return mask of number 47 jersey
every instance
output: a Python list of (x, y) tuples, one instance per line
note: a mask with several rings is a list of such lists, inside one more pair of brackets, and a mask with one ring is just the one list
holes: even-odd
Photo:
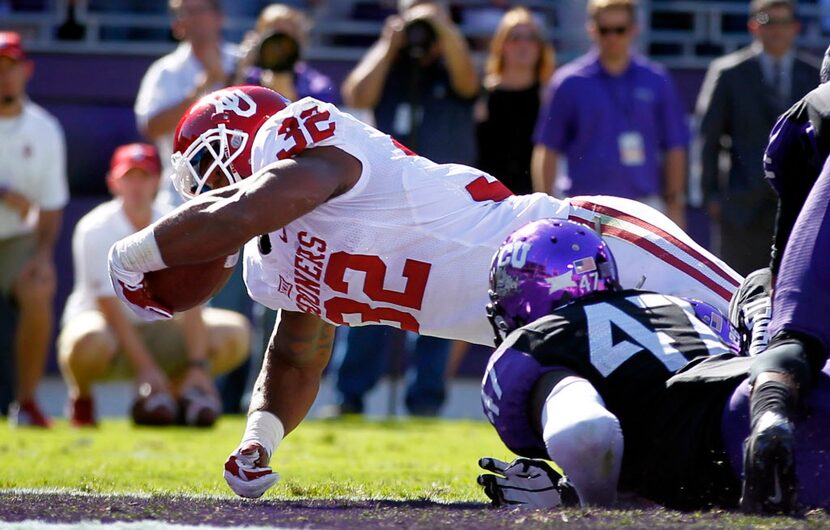
[[(564, 368), (589, 381), (603, 398), (605, 407), (620, 419), (625, 439), (626, 450), (644, 446), (665, 392), (665, 382), (695, 358), (716, 355), (733, 356), (732, 350), (715, 330), (697, 317), (692, 303), (684, 299), (643, 291), (627, 290), (615, 292), (601, 292), (564, 307), (511, 333), (491, 356), (483, 378), (481, 391), (483, 410), (508, 448), (522, 456), (548, 458), (544, 442), (534, 426), (535, 420), (530, 417), (532, 393), (536, 383), (546, 372)], [(573, 419), (579, 410), (575, 409), (568, 412)]]
[[(245, 249), (245, 278), (251, 297), (268, 307), (311, 313), (330, 323), (350, 325), (384, 324), (428, 335), (492, 345), (492, 331), (486, 319), (489, 267), (494, 252), (509, 234), (526, 223), (543, 218), (576, 218), (590, 224), (594, 219), (590, 209), (541, 194), (514, 196), (497, 179), (471, 167), (453, 164), (438, 164), (416, 155), (390, 137), (332, 106), (309, 97), (292, 103), (269, 119), (258, 131), (252, 144), (252, 168), (255, 172), (279, 160), (290, 158), (316, 146), (334, 146), (356, 158), (362, 166), (360, 178), (352, 189), (328, 201), (279, 230), (249, 242)], [(633, 234), (629, 241), (615, 235), (609, 241), (622, 273), (622, 285), (633, 287), (646, 275), (663, 284), (648, 284), (645, 288), (702, 299), (726, 312), (728, 299), (738, 282), (723, 285), (719, 295), (701, 282), (723, 282), (721, 271), (701, 270), (701, 259), (682, 257), (679, 267), (665, 263), (663, 256), (675, 257), (676, 243), (696, 244), (659, 212), (649, 209), (675, 232), (670, 238), (633, 232), (642, 229), (642, 216), (625, 208), (648, 208), (638, 203), (617, 199), (625, 203), (605, 203), (606, 211), (622, 211), (639, 222), (629, 224)], [(630, 241), (648, 242), (656, 249), (650, 253)], [(613, 234), (625, 233), (625, 227), (616, 227)], [(699, 282), (689, 274), (699, 272)]]

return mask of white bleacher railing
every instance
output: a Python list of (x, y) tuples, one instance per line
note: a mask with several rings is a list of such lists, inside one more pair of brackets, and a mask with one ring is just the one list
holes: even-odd
[[(652, 57), (670, 67), (703, 68), (714, 57), (734, 50), (748, 43), (750, 38), (745, 29), (748, 3), (744, 1), (682, 0), (653, 0), (642, 3), (640, 48)], [(56, 30), (65, 20), (66, 0), (51, 0), (52, 8), (44, 12), (20, 12), (0, 10), (0, 29), (17, 29), (24, 35), (31, 50), (45, 52), (161, 55), (172, 49), (174, 44), (168, 40), (107, 40), (105, 30), (125, 27), (156, 31), (161, 34), (169, 28), (170, 22), (167, 14), (128, 14), (95, 12), (85, 8), (85, 2), (79, 2), (78, 22), (86, 28), (82, 40), (60, 40), (56, 38)], [(311, 59), (356, 61), (365, 53), (366, 44), (379, 36), (382, 25), (381, 20), (354, 20), (343, 16), (358, 0), (330, 0), (337, 9), (329, 8), (324, 1), (316, 12), (317, 18), (307, 56)], [(547, 22), (549, 35), (557, 44), (560, 60), (566, 60), (584, 51), (585, 41), (583, 27), (562, 15), (565, 9), (582, 9), (582, 0), (526, 0), (521, 4), (530, 6)], [(815, 52), (821, 52), (830, 42), (830, 9), (821, 6), (824, 0), (799, 3), (799, 18), (804, 22), (798, 45)], [(254, 20), (247, 18), (228, 18), (225, 29), (235, 35), (240, 35), (253, 25)], [(488, 0), (456, 0), (453, 4), (472, 9), (488, 7)], [(484, 37), (481, 27), (465, 29), (468, 37), (475, 39)]]

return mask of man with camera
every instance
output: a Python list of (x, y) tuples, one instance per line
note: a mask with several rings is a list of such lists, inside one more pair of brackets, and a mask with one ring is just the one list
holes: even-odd
[[(439, 163), (457, 163), (472, 165), (476, 161), (475, 128), (472, 109), (479, 87), (479, 78), (465, 38), (449, 16), (445, 1), (398, 0), (399, 15), (387, 19), (380, 37), (345, 80), (341, 89), (344, 102), (351, 107), (373, 110), (377, 128), (391, 135), (418, 154)], [(372, 361), (379, 350), (394, 342), (392, 332), (380, 326), (349, 329), (346, 348), (337, 370), (337, 387), (340, 412), (363, 413), (363, 397), (381, 376), (382, 364)], [(420, 336), (414, 343), (413, 363), (416, 369), (406, 393), (406, 407), (411, 414), (431, 416), (438, 413), (445, 398), (444, 378), (450, 343), (442, 339)]]
[[(302, 59), (307, 44), (311, 22), (304, 12), (285, 3), (271, 3), (262, 9), (252, 30), (246, 34), (241, 44), (242, 58), (237, 66), (233, 85), (247, 84), (264, 86), (278, 92), (293, 102), (308, 97), (335, 104), (339, 104), (339, 90), (327, 75), (314, 68)], [(245, 393), (250, 391), (249, 375), (252, 358), (248, 357), (244, 363), (221, 379), (219, 385), (225, 411), (241, 411)], [(250, 303), (239, 268), (229, 284), (213, 301), (223, 307), (238, 310), (249, 307)], [(256, 334), (261, 337), (263, 350), (276, 320), (277, 312), (256, 303), (250, 310), (253, 314)]]
[(258, 16), (254, 29), (247, 34), (241, 45), (244, 55), (237, 68), (234, 84), (255, 84), (273, 89), (293, 101), (309, 96), (322, 101), (339, 104), (339, 92), (328, 76), (312, 67), (302, 60), (304, 49), (307, 45), (308, 33), (311, 24), (307, 16), (300, 10), (283, 3), (273, 3), (265, 7)]
[(347, 105), (358, 108), (373, 109), (378, 129), (390, 134), (413, 150), (439, 163), (449, 162), (471, 164), (475, 161), (474, 127), (472, 115), (472, 104), (477, 94), (479, 83), (477, 72), (464, 36), (450, 18), (443, 1), (399, 0), (400, 15), (388, 18), (380, 37), (342, 84), (342, 96)]

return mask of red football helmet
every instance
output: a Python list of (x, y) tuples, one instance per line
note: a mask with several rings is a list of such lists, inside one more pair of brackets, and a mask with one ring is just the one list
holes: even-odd
[(243, 85), (220, 89), (204, 96), (191, 105), (178, 124), (174, 137), (172, 162), (174, 170), (173, 181), (178, 192), (187, 199), (195, 196), (204, 191), (206, 180), (218, 168), (231, 184), (251, 175), (251, 145), (258, 130), (270, 117), (287, 106), (290, 102), (280, 94), (268, 88), (250, 85)]

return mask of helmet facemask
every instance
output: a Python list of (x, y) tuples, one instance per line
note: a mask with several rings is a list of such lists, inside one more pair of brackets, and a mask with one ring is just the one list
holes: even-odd
[(506, 314), (501, 305), (497, 294), (491, 288), (488, 292), (491, 302), (485, 306), (487, 318), (494, 332), (494, 343), (496, 347), (500, 346), (510, 332), (526, 324), (520, 317), (512, 318)]
[(243, 179), (234, 168), (233, 163), (245, 151), (249, 138), (248, 132), (227, 128), (224, 124), (219, 124), (217, 127), (207, 130), (188, 146), (184, 153), (177, 152), (172, 155), (172, 162), (174, 171), (173, 178), (174, 186), (178, 193), (186, 200), (190, 199), (203, 192), (210, 190), (206, 180), (218, 169), (231, 185)]

